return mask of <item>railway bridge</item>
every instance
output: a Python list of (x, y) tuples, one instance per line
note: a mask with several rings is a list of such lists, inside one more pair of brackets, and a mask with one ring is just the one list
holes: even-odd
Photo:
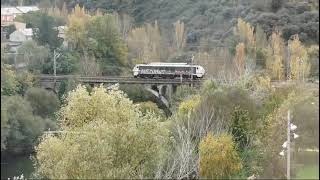
[(114, 84), (139, 84), (144, 86), (146, 90), (152, 93), (160, 102), (160, 103), (164, 105), (169, 109), (170, 106), (169, 101), (173, 93), (175, 93), (178, 86), (183, 85), (196, 86), (200, 86), (203, 80), (197, 79), (149, 79), (128, 77), (124, 77), (96, 76), (86, 76), (64, 75), (55, 76), (49, 75), (38, 75), (40, 86), (48, 90), (52, 90), (53, 92), (57, 93), (58, 89), (61, 84), (61, 82), (70, 79), (76, 79), (79, 83), (84, 84), (88, 84), (92, 87), (103, 84), (107, 86)]

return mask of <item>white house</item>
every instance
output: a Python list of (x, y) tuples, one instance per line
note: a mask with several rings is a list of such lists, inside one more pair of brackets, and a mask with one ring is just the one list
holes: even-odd
[(16, 52), (19, 47), (23, 42), (28, 40), (32, 40), (32, 38), (33, 32), (31, 28), (26, 28), (28, 29), (23, 29), (17, 30), (10, 34), (9, 37), (10, 35), (9, 41), (9, 45), (10, 51), (15, 52)]

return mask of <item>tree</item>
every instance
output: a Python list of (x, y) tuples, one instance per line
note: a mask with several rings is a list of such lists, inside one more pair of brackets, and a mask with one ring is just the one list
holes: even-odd
[(84, 74), (93, 73), (97, 74), (110, 75), (119, 75), (122, 69), (118, 67), (125, 66), (128, 64), (127, 59), (127, 49), (121, 37), (120, 31), (117, 24), (116, 18), (113, 14), (108, 14), (92, 16), (89, 15), (84, 8), (77, 5), (74, 9), (72, 14), (69, 15), (68, 20), (68, 29), (66, 33), (66, 37), (68, 41), (72, 44), (72, 49), (78, 51), (81, 58), (80, 62), (82, 70), (85, 71)]
[[(5, 111), (3, 106), (1, 106), (1, 152), (6, 149), (6, 142), (9, 132), (10, 126), (9, 128), (8, 121), (8, 117), (6, 113), (6, 111)], [(1, 97), (2, 99), (2, 96)]]
[(255, 134), (258, 136), (259, 140), (254, 143), (258, 145), (259, 152), (262, 152), (258, 161), (261, 166), (263, 171), (260, 173), (260, 178), (285, 178), (285, 158), (279, 156), (279, 153), (282, 149), (281, 145), (286, 141), (287, 135), (287, 113), (290, 108), (292, 117), (291, 122), (299, 127), (299, 138), (294, 140), (294, 146), (292, 146), (295, 152), (302, 148), (310, 148), (312, 147), (317, 148), (319, 144), (318, 136), (314, 134), (319, 132), (318, 126), (319, 112), (318, 104), (319, 100), (317, 96), (318, 88), (310, 86), (306, 87), (298, 84), (293, 85), (280, 88), (270, 94), (263, 102), (261, 121), (262, 123), (262, 127), (257, 129)]
[(82, 9), (78, 4), (74, 9), (72, 13), (68, 16), (68, 28), (66, 32), (66, 39), (72, 44), (74, 49), (78, 49), (83, 50), (83, 49), (88, 41), (87, 32), (88, 25), (90, 17), (90, 15), (86, 13), (84, 7)]
[(158, 121), (160, 120), (148, 112), (144, 117), (137, 107), (129, 99), (125, 98), (124, 94), (115, 87), (108, 90), (102, 87), (94, 88), (91, 93), (87, 92), (84, 86), (79, 86), (76, 90), (70, 93), (66, 100), (66, 105), (61, 109), (60, 114), (61, 128), (66, 133), (62, 137), (44, 136), (37, 148), (36, 160), (37, 164), (37, 172), (41, 177), (54, 178), (123, 178), (140, 178), (153, 177), (156, 168), (161, 159), (162, 148), (166, 140), (166, 131)]
[(179, 19), (175, 24), (175, 43), (177, 51), (180, 52), (184, 47), (186, 39), (185, 36), (185, 31), (184, 22), (181, 22)]
[(39, 72), (39, 73), (43, 71), (43, 67), (45, 64), (49, 56), (49, 49), (44, 46), (38, 46), (35, 41), (30, 40), (30, 41), (23, 42), (21, 46), (18, 49), (18, 53), (24, 54), (23, 55), (24, 59), (24, 63), (26, 63), (28, 67), (28, 69), (32, 72)]
[(229, 178), (236, 173), (239, 172), (242, 167), (241, 161), (232, 141), (232, 136), (225, 134), (221, 134), (220, 136), (214, 137), (209, 133), (200, 143), (199, 148), (199, 152), (200, 160), (199, 164), (200, 172), (200, 177), (203, 178)]
[(7, 148), (5, 149), (9, 152), (13, 154), (20, 154), (25, 153), (32, 152), (34, 146), (37, 142), (38, 137), (42, 134), (43, 131), (49, 128), (53, 128), (55, 126), (51, 122), (51, 120), (46, 119), (42, 119), (41, 117), (33, 115), (33, 110), (29, 102), (20, 96), (9, 96), (5, 97), (2, 97), (1, 107), (7, 117), (8, 121), (8, 125), (10, 128), (6, 143)]
[(266, 33), (264, 31), (261, 26), (257, 25), (256, 30), (255, 37), (256, 35), (256, 44), (257, 48), (263, 48), (267, 47), (268, 44), (267, 37)]
[(153, 94), (148, 91), (141, 85), (120, 85), (119, 88), (122, 91), (127, 95), (127, 97), (135, 103), (142, 102), (150, 101), (154, 101), (155, 100)]
[(12, 70), (11, 69), (9, 65), (3, 64), (1, 62), (1, 95), (11, 95), (15, 94), (18, 90), (18, 81), (17, 81), (15, 72)]
[(188, 99), (180, 103), (178, 110), (178, 114), (181, 115), (189, 115), (190, 117), (190, 113), (194, 112), (195, 108), (196, 109), (200, 102), (200, 97), (201, 96), (196, 95), (192, 96)]
[(307, 50), (301, 43), (297, 34), (293, 38), (293, 40), (290, 40), (288, 43), (290, 54), (290, 66), (291, 72), (290, 70), (291, 76), (291, 78), (297, 80), (303, 80), (309, 76), (310, 72), (310, 66), (309, 59), (308, 55)]
[(241, 43), (237, 45), (236, 48), (235, 63), (238, 76), (240, 76), (240, 78), (243, 74), (244, 76), (245, 68), (246, 61), (245, 60), (246, 58), (245, 47), (244, 43)]
[(157, 21), (155, 21), (154, 25), (150, 24), (147, 24), (144, 26), (132, 29), (129, 34), (128, 39), (128, 46), (130, 51), (134, 57), (135, 58), (142, 61), (142, 62), (147, 63), (158, 61), (159, 62), (161, 58), (161, 43), (162, 39), (160, 33)]
[(127, 40), (129, 32), (130, 32), (133, 26), (134, 19), (133, 18), (126, 14), (121, 14), (119, 15), (118, 13), (114, 13), (115, 18), (116, 16), (118, 27), (120, 30), (122, 37), (122, 39)]
[(273, 32), (270, 38), (270, 44), (267, 50), (266, 68), (270, 71), (272, 79), (273, 78), (277, 78), (275, 79), (282, 80), (284, 77), (284, 64), (283, 66), (284, 60), (284, 42), (282, 38), (281, 37), (281, 33), (278, 31), (274, 32)]
[(44, 89), (38, 88), (31, 88), (26, 91), (25, 96), (26, 100), (28, 100), (33, 108), (33, 113), (42, 117), (43, 118), (45, 118), (52, 117), (59, 107), (59, 101), (56, 95)]
[(150, 112), (163, 118), (165, 117), (165, 116), (164, 112), (160, 109), (159, 108), (156, 103), (149, 101), (145, 102), (136, 103), (140, 106), (139, 107), (141, 112), (145, 115)]
[(256, 64), (256, 36), (254, 32), (254, 27), (251, 26), (250, 23), (248, 23), (244, 21), (240, 18), (238, 18), (238, 21), (237, 26), (235, 32), (239, 39), (239, 42), (243, 42), (246, 48), (248, 62), (247, 60), (246, 65), (247, 69), (252, 70), (252, 68), (254, 68)]
[(122, 39), (118, 28), (116, 24), (116, 20), (114, 16), (110, 14), (106, 14), (102, 16), (93, 17), (89, 24), (89, 37), (92, 38), (89, 42), (89, 52), (93, 52), (92, 53), (99, 63), (102, 71), (102, 74), (105, 75), (112, 73), (117, 73), (115, 72), (111, 72), (109, 66), (124, 66), (128, 64), (127, 59), (127, 49)]
[(249, 144), (250, 142), (250, 136), (252, 136), (252, 132), (254, 125), (250, 124), (251, 123), (249, 118), (249, 114), (248, 111), (240, 109), (239, 107), (236, 107), (232, 115), (232, 122), (230, 130), (233, 137), (235, 143), (237, 143), (237, 145), (240, 151), (244, 150)]
[(307, 51), (308, 51), (308, 55), (310, 58), (311, 69), (310, 70), (310, 76), (315, 77), (319, 77), (319, 45), (313, 45), (309, 47)]
[(27, 71), (22, 71), (17, 74), (17, 80), (19, 83), (18, 88), (19, 86), (18, 94), (23, 95), (24, 95), (27, 90), (28, 89), (34, 86), (35, 84), (36, 79), (35, 78), (33, 74)]
[(55, 24), (54, 23), (54, 18), (50, 16), (49, 17), (46, 13), (42, 13), (41, 15), (40, 13), (39, 21), (36, 25), (35, 23), (33, 29), (33, 34), (34, 38), (39, 44), (44, 46), (47, 45), (48, 45), (51, 50), (55, 49), (61, 46), (62, 42), (62, 39), (58, 37), (58, 30), (54, 28)]
[(173, 96), (171, 102), (173, 110), (176, 110), (174, 109), (178, 108), (179, 104), (184, 100), (195, 94), (196, 94), (196, 89), (194, 87), (186, 86), (182, 85), (184, 86), (178, 86), (176, 92)]

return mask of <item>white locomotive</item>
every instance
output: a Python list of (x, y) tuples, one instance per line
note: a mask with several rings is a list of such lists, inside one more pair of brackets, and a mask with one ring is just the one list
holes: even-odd
[(190, 78), (200, 78), (204, 77), (205, 73), (205, 71), (203, 67), (199, 65), (192, 65), (185, 63), (151, 63), (149, 64), (137, 64), (133, 69), (133, 73), (134, 77), (149, 78), (173, 78), (177, 77)]

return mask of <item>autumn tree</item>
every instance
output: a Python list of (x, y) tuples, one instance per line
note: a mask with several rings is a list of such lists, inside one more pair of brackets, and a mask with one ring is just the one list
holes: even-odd
[(232, 140), (232, 136), (226, 134), (222, 134), (219, 136), (214, 137), (210, 132), (200, 143), (199, 148), (199, 152), (200, 160), (199, 164), (200, 172), (200, 177), (203, 178), (218, 179), (225, 178), (229, 178), (233, 175), (241, 170), (242, 166), (241, 161), (237, 152), (235, 149), (235, 146)]
[(308, 54), (307, 50), (302, 44), (299, 39), (298, 35), (294, 35), (296, 36), (293, 36), (293, 40), (291, 40), (288, 42), (289, 46), (290, 60), (290, 68), (291, 78), (295, 80), (300, 80), (304, 81), (305, 78), (309, 78), (308, 77), (310, 73), (310, 66)]
[(243, 43), (241, 43), (236, 46), (236, 51), (235, 60), (234, 60), (237, 72), (238, 75), (240, 76), (244, 75), (245, 71), (246, 63), (246, 59), (245, 44)]
[(90, 17), (90, 15), (86, 13), (84, 7), (82, 8), (78, 5), (76, 5), (74, 9), (70, 15), (68, 17), (68, 28), (66, 32), (66, 37), (69, 43), (73, 45), (73, 48), (78, 48), (82, 49), (84, 48), (88, 38), (87, 35), (87, 29)]
[(176, 21), (174, 25), (175, 27), (175, 45), (178, 52), (181, 52), (183, 49), (184, 48), (186, 39), (185, 34), (185, 27), (184, 22), (183, 22), (179, 20), (177, 22)]
[(268, 45), (267, 52), (266, 66), (267, 70), (271, 73), (271, 76), (272, 78), (276, 78), (278, 80), (282, 80), (284, 77), (284, 49), (285, 47), (283, 39), (281, 37), (281, 33), (278, 31), (274, 32), (273, 32), (270, 38), (269, 47)]
[(149, 62), (160, 61), (161, 55), (161, 41), (162, 41), (157, 21), (155, 21), (154, 25), (150, 24), (146, 24), (145, 26), (135, 28), (130, 31), (127, 40), (129, 49), (133, 56), (133, 59), (147, 63)]
[(69, 25), (68, 29), (66, 33), (67, 40), (71, 43), (73, 49), (77, 50), (80, 54), (82, 67), (83, 73), (87, 75), (92, 73), (96, 74), (111, 75), (119, 74), (122, 70), (119, 67), (127, 65), (127, 49), (121, 37), (120, 31), (119, 31), (116, 18), (113, 14), (109, 14), (90, 16), (83, 7), (81, 8), (78, 4), (68, 18)]
[(239, 17), (238, 22), (235, 30), (235, 34), (239, 37), (239, 42), (245, 43), (244, 44), (246, 48), (247, 56), (248, 61), (246, 61), (246, 66), (249, 70), (253, 70), (251, 69), (255, 68), (256, 62), (256, 36), (254, 32), (254, 27), (252, 27), (250, 23), (244, 21), (240, 18)]
[(159, 122), (159, 118), (149, 113), (143, 116), (138, 107), (125, 97), (125, 94), (116, 87), (112, 87), (108, 90), (103, 87), (94, 88), (90, 94), (84, 86), (78, 86), (78, 88), (70, 93), (66, 99), (66, 104), (60, 111), (61, 130), (65, 132), (64, 135), (56, 137), (52, 136), (44, 136), (37, 148), (36, 161), (36, 171), (39, 177), (44, 177), (56, 179), (75, 178), (122, 178), (152, 178), (158, 163), (160, 163), (163, 151), (163, 147), (166, 141), (166, 129)]
[(196, 108), (199, 105), (200, 101), (200, 96), (196, 95), (195, 95), (193, 96), (192, 96), (187, 99), (180, 104), (178, 110), (178, 115), (186, 115), (190, 116), (190, 112), (191, 114)]

